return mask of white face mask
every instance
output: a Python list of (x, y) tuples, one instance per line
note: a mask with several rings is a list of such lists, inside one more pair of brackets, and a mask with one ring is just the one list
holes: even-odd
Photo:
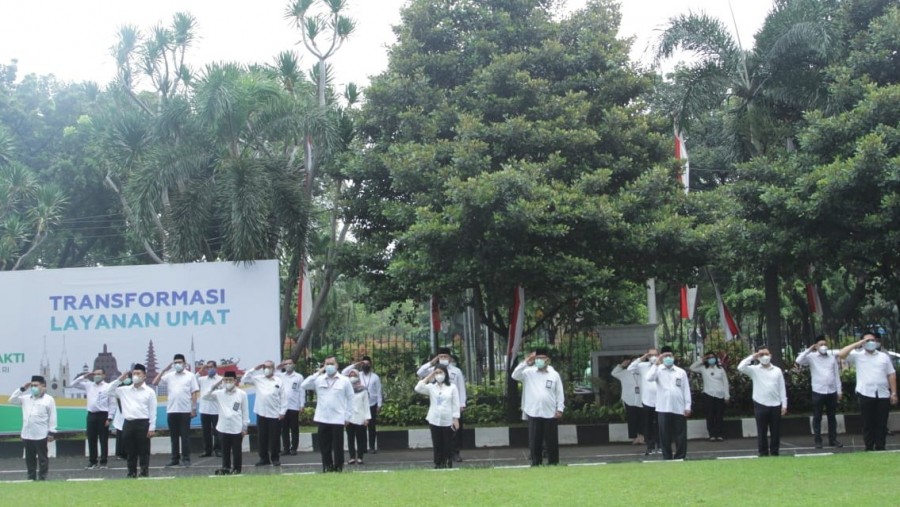
[(451, 362), (447, 359), (440, 359), (439, 362), (439, 364), (446, 366), (448, 366), (450, 363)]
[(144, 381), (144, 377), (141, 375), (133, 375), (132, 378), (134, 384), (136, 385), (140, 385)]
[(272, 375), (274, 370), (275, 369), (267, 367), (263, 369), (264, 373), (265, 376), (267, 377)]
[(819, 353), (823, 355), (826, 355), (828, 351), (828, 347), (825, 345), (823, 345), (818, 348)]
[(647, 357), (648, 361), (652, 363), (657, 361), (657, 356), (655, 355), (651, 355)]
[(761, 355), (763, 356), (759, 356), (759, 361), (761, 365), (766, 366), (770, 364), (771, 362), (771, 356), (767, 355)]
[(444, 374), (437, 374), (439, 375), (435, 375), (435, 381), (438, 383), (442, 383), (444, 382), (446, 378)]
[(174, 366), (174, 370), (177, 372), (181, 372), (184, 370), (184, 366), (183, 363), (175, 363)]
[(225, 383), (225, 389), (228, 391), (233, 391), (236, 385), (236, 384), (232, 382), (227, 382), (229, 383)]

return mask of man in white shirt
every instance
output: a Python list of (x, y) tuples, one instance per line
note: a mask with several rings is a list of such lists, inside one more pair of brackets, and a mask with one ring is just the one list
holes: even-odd
[(280, 466), (279, 440), (280, 432), (280, 425), (287, 411), (287, 396), (282, 379), (275, 375), (275, 364), (270, 360), (246, 371), (241, 380), (241, 384), (254, 384), (256, 393), (254, 408), (254, 412), (257, 416), (257, 423), (259, 442), (258, 454), (260, 459), (254, 466)]
[[(771, 355), (767, 347), (763, 346), (758, 348), (757, 352), (741, 361), (738, 366), (738, 371), (751, 378), (752, 384), (752, 396), (757, 429), (757, 440), (759, 456), (778, 456), (780, 451), (780, 433), (781, 417), (787, 413), (787, 397), (783, 374), (781, 369), (771, 364)], [(755, 359), (760, 364), (751, 364)], [(771, 435), (767, 443), (767, 434)]]
[(383, 404), (383, 393), (381, 380), (378, 374), (373, 371), (372, 360), (370, 356), (366, 355), (358, 362), (347, 367), (342, 371), (342, 375), (349, 376), (349, 370), (356, 369), (361, 383), (366, 389), (368, 393), (370, 417), (367, 428), (369, 453), (377, 454), (377, 417)]
[(305, 406), (305, 390), (300, 387), (305, 377), (295, 371), (295, 362), (289, 358), (278, 365), (279, 375), (282, 379), (287, 397), (287, 410), (281, 424), (282, 454), (296, 455), (299, 444), (299, 415)]
[[(667, 460), (685, 458), (687, 446), (687, 426), (686, 419), (691, 413), (691, 395), (688, 375), (684, 370), (676, 366), (672, 349), (666, 346), (661, 349), (661, 353), (655, 364), (649, 369), (648, 380), (655, 383), (657, 387), (656, 407), (663, 458)], [(675, 453), (671, 450), (674, 443)]]
[[(175, 354), (172, 362), (156, 376), (152, 383), (158, 386), (165, 386), (167, 397), (167, 422), (170, 434), (171, 448), (171, 461), (164, 466), (171, 467), (180, 465), (186, 467), (191, 466), (190, 432), (190, 423), (196, 412), (200, 388), (196, 376), (189, 371), (183, 354)], [(175, 371), (169, 372), (170, 368)]]
[(132, 385), (123, 385), (128, 372), (123, 372), (121, 376), (109, 386), (109, 395), (118, 398), (124, 420), (122, 431), (122, 441), (126, 449), (128, 472), (127, 478), (138, 478), (138, 461), (140, 465), (140, 477), (149, 477), (150, 439), (154, 436), (156, 427), (157, 407), (157, 401), (156, 394), (151, 387), (146, 385), (146, 367), (141, 364), (134, 364), (131, 373)]
[(866, 451), (880, 451), (885, 450), (886, 437), (890, 406), (898, 404), (898, 395), (895, 369), (888, 355), (880, 351), (880, 336), (872, 332), (866, 332), (861, 340), (841, 349), (838, 356), (842, 359), (847, 359), (850, 364), (856, 366), (856, 393), (859, 400), (860, 414), (863, 421), (863, 435)]
[(843, 447), (836, 437), (837, 432), (836, 411), (837, 404), (842, 398), (842, 388), (839, 363), (833, 353), (829, 350), (824, 336), (818, 336), (814, 344), (799, 354), (795, 360), (796, 364), (800, 366), (808, 366), (811, 374), (812, 400), (814, 412), (812, 421), (814, 436), (814, 444), (816, 448), (823, 448), (823, 443), (821, 433), (821, 427), (823, 407), (827, 415), (829, 446), (836, 447)]
[(528, 419), (529, 446), (532, 466), (540, 466), (543, 462), (543, 446), (546, 441), (548, 461), (549, 466), (559, 464), (558, 425), (563, 413), (565, 397), (561, 379), (557, 371), (548, 369), (550, 360), (547, 349), (536, 349), (523, 361), (515, 369), (511, 375), (512, 379), (522, 383), (523, 387), (524, 412)]
[(720, 364), (720, 360), (714, 351), (708, 351), (689, 367), (690, 371), (700, 374), (702, 381), (702, 397), (706, 414), (706, 425), (710, 441), (724, 441), (724, 413), (725, 405), (730, 399), (730, 389), (727, 372)]
[(628, 437), (632, 439), (632, 445), (641, 445), (645, 443), (643, 435), (644, 429), (643, 406), (642, 408), (640, 389), (640, 374), (635, 371), (628, 371), (627, 368), (633, 360), (627, 358), (621, 363), (615, 366), (610, 374), (619, 381), (621, 385), (621, 393), (620, 397), (626, 412), (626, 419), (628, 430)]
[(209, 360), (197, 373), (197, 380), (200, 390), (200, 398), (198, 402), (204, 447), (204, 451), (199, 457), (211, 457), (214, 452), (217, 457), (221, 457), (221, 444), (218, 432), (216, 428), (218, 424), (218, 404), (203, 397), (210, 392), (215, 385), (219, 385), (223, 377), (217, 374), (217, 361)]
[(322, 367), (303, 381), (302, 387), (307, 390), (314, 390), (316, 394), (316, 407), (314, 420), (318, 425), (318, 443), (321, 455), (324, 472), (341, 472), (343, 468), (344, 427), (352, 419), (352, 401), (354, 392), (350, 381), (344, 376), (338, 373), (337, 359), (333, 356), (329, 356), (325, 360)]
[(646, 450), (645, 455), (650, 455), (654, 453), (661, 453), (658, 443), (658, 421), (656, 409), (656, 384), (648, 379), (649, 371), (652, 365), (656, 363), (658, 354), (656, 347), (648, 349), (645, 354), (631, 362), (626, 371), (639, 373), (640, 377), (640, 392), (644, 415), (644, 434), (646, 445)]
[(57, 430), (57, 414), (55, 402), (52, 396), (46, 394), (46, 382), (43, 376), (36, 375), (21, 387), (15, 389), (8, 399), (8, 403), (22, 406), (22, 424), (21, 437), (24, 445), (28, 480), (46, 480), (49, 467), (47, 444), (52, 441)]
[(458, 428), (454, 435), (454, 461), (458, 462), (462, 461), (460, 453), (462, 445), (463, 415), (466, 405), (467, 399), (466, 384), (464, 374), (453, 362), (453, 357), (450, 348), (444, 347), (438, 349), (438, 354), (430, 361), (420, 366), (416, 373), (419, 379), (424, 378), (429, 375), (434, 371), (434, 367), (439, 364), (446, 366), (450, 377), (450, 383), (456, 387), (458, 392), (460, 409), (460, 417), (458, 423)]
[(235, 371), (226, 371), (224, 376), (200, 398), (216, 405), (218, 417), (216, 429), (219, 434), (222, 445), (222, 469), (216, 470), (215, 475), (236, 475), (242, 473), (242, 438), (247, 435), (249, 423), (249, 410), (248, 397), (244, 391), (237, 388)]
[[(101, 368), (97, 368), (92, 371), (85, 372), (80, 375), (72, 382), (71, 387), (84, 390), (87, 398), (86, 435), (89, 453), (89, 463), (86, 469), (106, 469), (108, 458), (109, 427), (115, 410), (111, 406), (111, 400), (107, 393), (109, 385), (105, 380), (105, 371)], [(98, 462), (98, 441), (100, 450)]]

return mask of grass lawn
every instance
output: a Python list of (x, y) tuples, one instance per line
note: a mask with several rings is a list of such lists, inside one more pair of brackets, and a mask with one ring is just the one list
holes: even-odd
[(334, 505), (347, 504), (373, 506), (465, 506), (532, 505), (567, 506), (710, 505), (811, 505), (900, 506), (900, 453), (858, 453), (821, 457), (691, 461), (680, 463), (634, 463), (530, 469), (469, 469), (450, 471), (406, 470), (383, 473), (362, 473), (293, 475), (247, 475), (240, 477), (189, 477), (166, 480), (110, 480), (99, 482), (0, 483), (0, 494), (9, 505), (221, 505)]

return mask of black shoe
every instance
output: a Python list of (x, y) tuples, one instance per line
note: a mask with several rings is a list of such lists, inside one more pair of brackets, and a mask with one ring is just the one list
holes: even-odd
[(833, 440), (835, 441), (831, 441), (829, 444), (830, 447), (838, 448), (842, 448), (843, 446), (843, 444), (839, 441), (838, 440)]
[(372, 454), (377, 454), (378, 452), (378, 450), (374, 448), (373, 448), (368, 451)]
[(454, 461), (458, 462), (462, 462), (463, 460), (459, 454), (458, 454), (454, 456)]
[(281, 466), (281, 465), (280, 461), (276, 461), (278, 460), (272, 462), (273, 467), (274, 466)]
[(149, 471), (147, 470), (142, 470), (139, 475), (141, 477), (145, 477), (143, 478), (149, 477)]
[(132, 478), (136, 479), (137, 478), (137, 474), (134, 474), (131, 473), (127, 474), (126, 478)]
[(205, 452), (201, 454), (200, 453), (199, 457), (204, 458), (208, 457), (212, 457), (212, 453)]
[(181, 461), (181, 466), (187, 468), (185, 467), (190, 467), (192, 464), (190, 460), (186, 459), (185, 459)]
[(289, 451), (289, 454), (292, 456), (296, 456), (297, 454), (297, 450), (295, 449), (293, 449)]
[(241, 470), (239, 469), (233, 469), (231, 472), (232, 475), (239, 475), (241, 474)]
[(822, 449), (823, 447), (823, 445), (821, 441), (816, 441), (815, 444), (815, 448), (818, 449)]
[(216, 457), (222, 457), (222, 452), (219, 450), (215, 450), (214, 452)]
[(265, 461), (260, 461), (254, 464), (258, 467), (265, 466), (270, 466), (271, 464), (271, 462)]
[(165, 465), (163, 466), (168, 467), (172, 467), (179, 466), (179, 460), (174, 460), (174, 459)]

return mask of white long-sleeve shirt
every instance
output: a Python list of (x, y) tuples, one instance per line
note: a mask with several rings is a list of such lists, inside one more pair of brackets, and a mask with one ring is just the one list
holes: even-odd
[[(366, 388), (369, 394), (370, 406), (377, 406), (380, 408), (383, 404), (382, 384), (380, 378), (381, 377), (374, 372), (365, 373), (363, 370), (357, 370), (361, 382)], [(348, 376), (350, 371), (354, 369), (356, 365), (351, 365), (343, 369), (341, 375)]]
[(197, 380), (200, 390), (200, 398), (198, 402), (198, 412), (201, 414), (214, 415), (218, 414), (218, 405), (212, 400), (205, 397), (205, 395), (211, 392), (213, 387), (224, 378), (218, 375), (211, 377), (207, 375), (202, 375), (197, 374)]
[(167, 413), (190, 413), (193, 409), (193, 393), (199, 393), (200, 389), (199, 384), (195, 375), (186, 371), (179, 372), (171, 371), (162, 376), (157, 386), (166, 386), (167, 404)]
[(890, 388), (888, 376), (897, 374), (888, 354), (878, 351), (871, 353), (862, 350), (852, 350), (847, 358), (848, 362), (856, 367), (856, 392), (864, 396), (875, 398), (890, 398)]
[(71, 387), (84, 390), (86, 394), (87, 402), (87, 411), (91, 413), (106, 412), (111, 420), (114, 410), (111, 405), (115, 401), (111, 399), (108, 393), (109, 383), (102, 381), (99, 383), (93, 382), (92, 377), (90, 381), (84, 376), (80, 376), (72, 382)]
[(429, 396), (430, 401), (429, 408), (426, 419), (431, 425), (443, 427), (451, 426), (454, 419), (460, 418), (460, 407), (459, 394), (456, 386), (452, 384), (448, 385), (441, 383), (432, 382), (426, 384), (424, 380), (420, 380), (416, 385), (414, 389), (417, 393)]
[(22, 422), (21, 439), (26, 440), (41, 440), (47, 438), (49, 434), (55, 434), (57, 430), (57, 414), (55, 401), (53, 397), (46, 393), (36, 398), (28, 391), (17, 387), (9, 397), (8, 403), (22, 406)]
[(548, 369), (540, 370), (535, 366), (529, 366), (524, 360), (516, 367), (511, 376), (515, 380), (523, 383), (523, 411), (528, 417), (545, 418), (554, 418), (557, 412), (563, 412), (565, 397), (561, 379), (557, 371)]
[(284, 387), (284, 383), (281, 378), (275, 375), (267, 377), (260, 371), (251, 368), (247, 370), (241, 380), (241, 384), (252, 384), (255, 386), (256, 394), (253, 411), (259, 416), (274, 419), (285, 415), (287, 411), (287, 396)]
[(619, 381), (621, 385), (621, 400), (626, 405), (634, 407), (641, 407), (642, 404), (640, 390), (640, 374), (634, 371), (630, 371), (617, 364), (616, 367), (612, 370), (611, 375)]
[(317, 397), (316, 408), (313, 421), (326, 424), (344, 424), (352, 417), (352, 400), (354, 391), (348, 378), (337, 373), (331, 377), (324, 373), (316, 373), (306, 378), (301, 385), (305, 390), (315, 390)]
[(688, 375), (684, 370), (676, 366), (669, 367), (654, 365), (649, 369), (648, 380), (657, 384), (656, 412), (670, 413), (682, 415), (691, 409), (692, 402)]
[(142, 383), (139, 387), (134, 385), (122, 386), (120, 380), (116, 380), (110, 384), (109, 389), (110, 395), (118, 398), (124, 420), (134, 420), (145, 419), (149, 420), (149, 426), (148, 431), (155, 431), (156, 427), (157, 407), (157, 399), (155, 391), (146, 385), (146, 382)]
[[(459, 368), (451, 364), (447, 366), (448, 372), (450, 379), (450, 383), (456, 387), (459, 394), (460, 407), (464, 409), (467, 401), (467, 395), (465, 379), (464, 375)], [(420, 379), (426, 377), (434, 370), (434, 366), (429, 361), (418, 368), (417, 375)]]
[(306, 391), (301, 387), (304, 377), (295, 371), (290, 373), (275, 373), (283, 379), (285, 391), (287, 395), (287, 406), (288, 410), (293, 410), (297, 411), (301, 410), (305, 407), (306, 399)]
[(710, 366), (706, 365), (702, 359), (698, 359), (689, 367), (690, 371), (700, 374), (703, 386), (701, 391), (710, 396), (720, 399), (730, 400), (730, 388), (726, 370), (719, 365)]
[(210, 390), (201, 397), (210, 404), (214, 404), (219, 417), (215, 429), (221, 433), (235, 435), (247, 431), (249, 424), (249, 406), (247, 394), (241, 388), (236, 388), (231, 391), (221, 387), (220, 389)]
[(651, 407), (655, 407), (657, 392), (656, 383), (648, 381), (649, 370), (652, 366), (649, 361), (642, 361), (636, 359), (628, 366), (627, 370), (633, 372), (638, 372), (640, 375), (640, 391), (642, 404)]
[(365, 424), (371, 417), (368, 391), (365, 388), (357, 392), (355, 390), (354, 393), (351, 404), (351, 416), (348, 420), (351, 424), (361, 425)]
[(831, 394), (833, 393), (842, 394), (839, 363), (837, 359), (831, 351), (824, 354), (806, 349), (798, 355), (795, 361), (798, 365), (809, 366), (811, 377), (812, 391), (819, 394)]
[(738, 371), (752, 379), (752, 399), (759, 404), (770, 407), (781, 406), (783, 410), (788, 408), (788, 403), (782, 369), (773, 365), (766, 366), (750, 364), (753, 359), (752, 354), (741, 361), (738, 366)]

